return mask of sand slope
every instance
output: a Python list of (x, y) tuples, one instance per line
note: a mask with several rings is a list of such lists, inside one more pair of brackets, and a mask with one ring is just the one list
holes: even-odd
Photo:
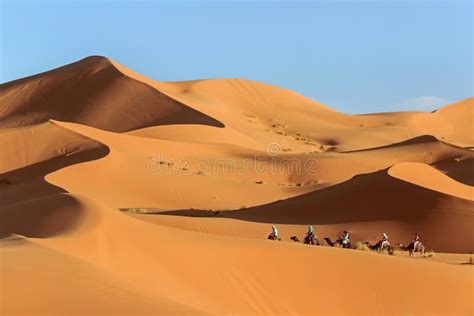
[[(131, 281), (128, 290), (146, 282), (147, 291), (139, 296), (128, 292), (125, 300), (115, 296), (123, 295), (124, 284), (114, 289), (115, 293), (98, 296), (112, 301), (117, 299), (128, 308), (134, 299), (145, 300), (153, 292), (152, 302), (161, 306), (155, 311), (165, 313), (170, 307), (177, 314), (192, 310), (169, 301), (178, 301), (198, 310), (204, 309), (211, 313), (272, 314), (352, 313), (356, 314), (442, 312), (464, 313), (469, 311), (470, 267), (447, 266), (440, 270), (439, 264), (416, 262), (368, 253), (326, 248), (314, 248), (293, 244), (241, 239), (199, 234), (148, 224), (131, 218), (83, 197), (59, 194), (0, 210), (2, 222), (13, 214), (33, 206), (35, 214), (44, 214), (44, 217), (31, 217), (42, 228), (6, 226), (10, 230), (28, 236), (33, 244), (55, 250), (58, 255), (49, 255), (49, 259), (61, 266), (75, 268), (78, 260), (86, 261), (81, 270), (87, 277), (85, 286), (94, 289), (102, 286), (103, 279), (96, 279), (108, 274), (87, 270), (91, 264)], [(430, 287), (415, 293), (399, 291), (407, 279), (417, 283), (432, 279), (438, 280), (441, 289)], [(344, 300), (340, 301), (339, 292), (347, 284), (351, 284), (351, 290), (358, 295), (350, 295)], [(36, 245), (27, 254), (40, 263), (44, 260)], [(448, 306), (440, 299), (449, 293), (457, 298), (452, 307)], [(80, 302), (87, 299), (92, 292), (78, 290), (76, 300)], [(294, 295), (295, 289), (301, 293), (312, 292), (311, 301), (303, 295)], [(149, 299), (139, 304), (141, 309), (147, 309), (151, 304)], [(106, 300), (100, 308), (118, 308)], [(44, 281), (49, 275), (39, 275), (39, 279), (33, 275), (33, 280)], [(71, 285), (69, 280), (60, 280), (49, 285), (54, 287), (61, 281)], [(62, 228), (60, 232), (52, 221), (52, 217)], [(440, 298), (434, 302), (425, 303), (434, 297)], [(78, 217), (64, 216), (74, 212)], [(186, 256), (177, 256), (177, 249)], [(15, 259), (15, 254), (8, 254), (8, 258)], [(50, 238), (38, 238), (39, 233)], [(384, 275), (384, 282), (380, 283), (380, 275)], [(15, 289), (12, 285), (9, 290), (15, 294)], [(367, 304), (367, 299), (378, 304)], [(259, 257), (263, 263), (255, 264)], [(351, 262), (342, 268), (343, 262)], [(45, 214), (45, 209), (54, 210)], [(61, 260), (56, 256), (67, 256)], [(53, 305), (45, 309), (60, 307)], [(73, 262), (65, 263), (60, 260)]]
[[(149, 315), (158, 313), (163, 314), (205, 314), (180, 304), (143, 293), (135, 288), (129, 283), (106, 271), (77, 258), (44, 247), (21, 237), (11, 236), (0, 240), (0, 254), (2, 258), (2, 270), (9, 273), (2, 273), (1, 315), (34, 315), (38, 314), (59, 315), (70, 315), (75, 314), (88, 315), (92, 314), (101, 315), (134, 314)], [(28, 303), (24, 304), (27, 297)]]
[(221, 127), (220, 123), (174, 100), (167, 97), (155, 89), (125, 76), (115, 68), (109, 60), (103, 57), (93, 56), (72, 64), (41, 74), (0, 85), (0, 102), (2, 106), (0, 113), (0, 127), (10, 127), (25, 126), (53, 119), (58, 119), (83, 123), (107, 130), (124, 131), (163, 124), (208, 124)]
[(31, 165), (61, 156), (66, 156), (100, 147), (100, 144), (90, 139), (69, 131), (49, 122), (45, 122), (37, 125), (12, 129), (0, 130), (0, 145), (3, 150), (0, 162), (0, 173), (4, 173), (10, 171)]
[[(334, 235), (344, 229), (350, 230), (356, 240), (367, 240), (374, 236), (380, 236), (382, 231), (387, 232), (393, 240), (401, 241), (410, 239), (413, 232), (419, 232), (430, 247), (439, 251), (472, 253), (474, 245), (472, 238), (468, 238), (474, 224), (474, 203), (472, 187), (460, 184), (452, 186), (454, 180), (423, 164), (402, 163), (388, 169), (356, 177), (338, 185), (279, 202), (230, 213), (223, 216), (260, 222), (274, 222), (292, 224), (314, 223), (324, 235)], [(429, 183), (426, 187), (419, 185)]]
[[(108, 58), (93, 56), (53, 70), (0, 85), (0, 218), (1, 314), (160, 315), (230, 314), (247, 315), (472, 315), (472, 267), (465, 258), (474, 251), (472, 232), (474, 224), (472, 97), (431, 112), (402, 112), (348, 115), (286, 89), (244, 79), (216, 79), (164, 83), (143, 76)], [(289, 242), (289, 236), (303, 236), (308, 224), (314, 224), (318, 236), (334, 238), (347, 228), (353, 241), (365, 240), (377, 242), (385, 231), (393, 244), (410, 241), (416, 231), (429, 250), (458, 254), (412, 259), (360, 251), (308, 246)], [(278, 225), (283, 242), (264, 240), (273, 224)]]

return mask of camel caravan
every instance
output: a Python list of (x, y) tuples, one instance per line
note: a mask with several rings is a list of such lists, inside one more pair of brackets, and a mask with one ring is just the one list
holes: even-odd
[[(390, 245), (388, 235), (383, 232), (383, 238), (373, 245), (369, 241), (358, 242), (352, 245), (350, 241), (349, 232), (344, 231), (342, 235), (335, 241), (328, 237), (324, 238), (328, 246), (351, 249), (367, 249), (383, 253), (387, 253), (390, 255), (394, 255), (395, 248)], [(396, 244), (396, 247), (403, 251), (408, 251), (410, 257), (415, 257), (415, 253), (419, 252), (424, 258), (425, 254), (425, 247), (421, 242), (418, 233), (415, 233), (413, 240), (406, 247), (401, 243)], [(314, 233), (313, 226), (309, 224), (308, 231), (302, 242), (305, 244), (321, 246), (323, 245), (323, 240), (319, 239)], [(270, 240), (280, 241), (281, 239), (279, 236), (277, 227), (272, 225), (272, 231), (266, 238)], [(291, 236), (290, 239), (294, 242), (301, 242), (297, 236)]]

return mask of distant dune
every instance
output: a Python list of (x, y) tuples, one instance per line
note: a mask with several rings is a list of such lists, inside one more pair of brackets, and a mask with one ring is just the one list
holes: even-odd
[[(143, 76), (105, 57), (93, 56), (53, 70), (0, 85), (0, 251), (2, 274), (1, 314), (160, 315), (228, 314), (249, 315), (472, 315), (472, 266), (474, 214), (474, 135), (472, 131), (474, 98), (462, 100), (432, 112), (400, 112), (348, 115), (286, 89), (244, 79), (216, 79), (164, 83)], [(294, 235), (302, 239), (308, 224), (314, 225), (317, 236), (335, 238), (348, 229), (352, 241), (376, 242), (387, 232), (392, 245), (409, 242), (417, 231), (431, 256), (410, 258), (400, 250), (393, 256), (373, 252), (310, 246), (289, 242)], [(280, 227), (281, 243), (265, 240), (273, 225)]]

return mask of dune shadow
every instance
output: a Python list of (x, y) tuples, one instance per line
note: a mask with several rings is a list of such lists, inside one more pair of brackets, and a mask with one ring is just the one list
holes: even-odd
[(459, 161), (455, 159), (448, 159), (436, 162), (432, 166), (440, 170), (448, 176), (453, 179), (457, 181), (467, 185), (474, 186), (474, 158), (469, 158)]
[[(415, 137), (407, 140), (396, 143), (391, 144), (377, 147), (373, 147), (364, 149), (360, 149), (348, 151), (344, 151), (340, 153), (350, 153), (363, 152), (375, 150), (391, 148), (404, 146), (421, 144), (428, 143), (442, 142), (435, 137), (431, 135), (423, 135), (421, 136)], [(455, 145), (450, 145), (453, 146)]]
[(8, 205), (0, 208), (0, 236), (4, 238), (13, 238), (10, 236), (19, 235), (29, 238), (46, 238), (55, 236), (71, 230), (78, 225), (83, 213), (78, 207), (79, 203), (74, 197), (64, 194), (55, 194)]
[(4, 173), (0, 175), (0, 206), (4, 206), (36, 198), (47, 195), (61, 193), (67, 193), (67, 191), (59, 187), (49, 183), (45, 179), (46, 175), (53, 172), (71, 165), (77, 164), (102, 158), (108, 155), (110, 151), (108, 146), (100, 145), (100, 147), (94, 148), (73, 154), (69, 155), (61, 156), (29, 165), (25, 167)]
[(449, 209), (454, 211), (459, 210), (463, 211), (471, 209), (474, 205), (472, 201), (465, 200), (427, 189), (408, 182), (391, 177), (386, 169), (372, 173), (359, 175), (342, 183), (323, 189), (284, 200), (240, 210), (216, 211), (189, 209), (164, 211), (158, 214), (165, 215), (200, 217), (221, 217), (261, 223), (296, 224), (318, 223), (322, 225), (331, 224), (343, 224), (368, 221), (388, 221), (411, 222), (423, 219), (430, 211), (445, 208), (449, 205)]
[(78, 208), (79, 202), (73, 197), (64, 193), (69, 193), (65, 190), (49, 183), (45, 179), (46, 175), (69, 166), (102, 158), (108, 155), (110, 151), (107, 146), (97, 143), (97, 147), (71, 154), (60, 156), (0, 174), (0, 238), (8, 238), (14, 234), (35, 238), (45, 238), (55, 236), (70, 230), (79, 224), (83, 212)]
[(153, 215), (153, 214), (166, 215), (178, 216), (193, 217), (226, 217), (224, 213), (230, 213), (233, 211), (218, 211), (210, 210), (188, 209), (181, 209), (179, 210), (175, 210), (163, 211), (155, 213), (146, 213)]
[(225, 126), (223, 123), (209, 116), (186, 105), (178, 101), (166, 96), (170, 100), (168, 101), (175, 104), (181, 109), (173, 114), (171, 114), (161, 118), (159, 118), (136, 129), (143, 128), (158, 126), (169, 125), (188, 125), (193, 124), (210, 126), (220, 128), (224, 128)]
[[(155, 88), (143, 82), (124, 74), (105, 58), (88, 58), (36, 75), (5, 83), (0, 85), (0, 95), (9, 96), (2, 101), (9, 109), (8, 114), (0, 118), (0, 128), (7, 128), (31, 125), (45, 122), (51, 119), (77, 123), (113, 132), (125, 132), (160, 125), (187, 124), (199, 124), (217, 127), (225, 127), (221, 122), (183, 103), (176, 100)], [(30, 94), (29, 98), (22, 97), (26, 90)], [(107, 109), (113, 105), (113, 112)], [(65, 101), (68, 106), (63, 108)]]

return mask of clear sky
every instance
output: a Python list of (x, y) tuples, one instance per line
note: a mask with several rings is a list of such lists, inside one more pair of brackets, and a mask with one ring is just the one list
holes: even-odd
[(256, 80), (292, 89), (341, 111), (352, 113), (359, 113), (415, 109), (430, 110), (447, 103), (473, 95), (473, 3), (468, 1), (258, 1), (69, 1), (0, 0), (0, 82), (5, 82), (60, 66), (91, 55), (104, 55), (157, 80), (170, 81), (222, 77), (238, 77)]

